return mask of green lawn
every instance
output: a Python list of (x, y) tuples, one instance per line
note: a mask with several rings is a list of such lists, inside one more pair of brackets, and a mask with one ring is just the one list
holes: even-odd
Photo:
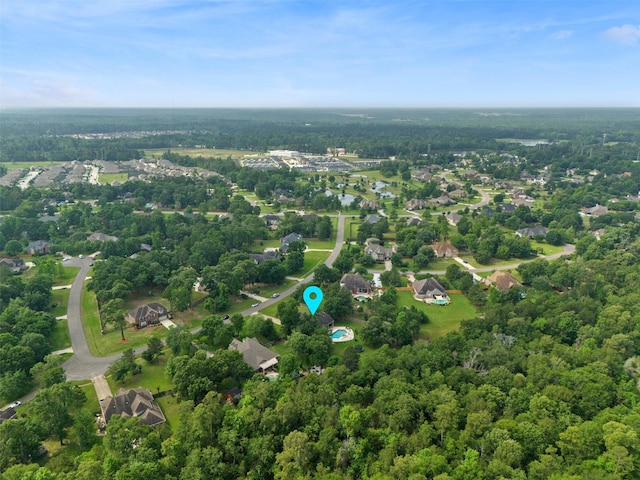
[(444, 306), (430, 305), (414, 300), (411, 291), (398, 291), (398, 300), (399, 308), (406, 306), (414, 306), (428, 315), (430, 322), (420, 328), (420, 337), (427, 339), (441, 336), (458, 328), (462, 320), (471, 319), (477, 315), (476, 309), (464, 295), (460, 294), (450, 294), (451, 304)]
[(280, 293), (293, 285), (298, 283), (294, 280), (286, 279), (284, 284), (280, 285), (268, 286), (260, 286), (255, 288), (248, 289), (248, 291), (257, 295), (267, 298), (271, 297), (275, 293)]
[(329, 256), (331, 252), (319, 252), (315, 251), (313, 252), (306, 252), (304, 255), (304, 264), (302, 272), (297, 272), (295, 275), (300, 278), (305, 277), (311, 273), (319, 266), (324, 263)]
[(130, 375), (124, 382), (120, 383), (116, 382), (111, 376), (106, 377), (112, 392), (114, 393), (121, 388), (130, 389), (130, 388), (143, 387), (147, 388), (154, 394), (172, 389), (171, 380), (165, 375), (165, 371), (167, 360), (167, 356), (171, 354), (169, 349), (165, 349), (164, 354), (159, 357), (155, 363), (151, 364), (140, 358), (136, 358), (136, 363), (142, 366), (142, 370), (141, 374), (135, 375)]
[(123, 183), (128, 180), (128, 173), (112, 173), (110, 174), (100, 174), (98, 180), (100, 184), (110, 184), (115, 181)]
[(531, 244), (532, 250), (538, 251), (538, 249), (542, 249), (543, 255), (551, 255), (559, 253), (563, 251), (563, 246), (557, 246), (551, 245), (547, 243), (542, 243), (531, 240)]
[(68, 285), (72, 284), (75, 278), (80, 270), (80, 267), (67, 267), (65, 266), (62, 271), (62, 273), (54, 278), (54, 286), (59, 286)]
[(332, 250), (335, 245), (335, 241), (310, 240), (305, 240), (305, 242), (308, 248), (313, 249), (317, 249)]
[(52, 351), (55, 351), (65, 349), (71, 346), (71, 341), (68, 326), (67, 320), (57, 320), (51, 338), (51, 347)]
[(51, 314), (55, 317), (63, 316), (67, 314), (67, 309), (68, 299), (70, 291), (69, 289), (62, 289), (58, 290), (52, 290), (51, 295), (51, 304), (56, 306), (52, 309)]
[(160, 406), (161, 409), (164, 414), (168, 424), (171, 429), (175, 431), (175, 429), (179, 426), (180, 420), (180, 408), (179, 403), (177, 399), (170, 395), (166, 395), (166, 396), (155, 398), (156, 403)]

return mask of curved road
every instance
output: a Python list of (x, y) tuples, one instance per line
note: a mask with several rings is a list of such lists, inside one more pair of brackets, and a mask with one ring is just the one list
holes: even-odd
[[(120, 357), (121, 353), (103, 357), (95, 357), (90, 353), (81, 321), (81, 301), (82, 287), (93, 260), (74, 257), (66, 262), (64, 266), (81, 267), (71, 287), (68, 301), (67, 318), (71, 339), (73, 354), (63, 365), (68, 380), (86, 380), (105, 373), (111, 364)], [(300, 283), (305, 283), (313, 279), (312, 273), (295, 285), (282, 292), (278, 298), (270, 298), (263, 302), (257, 307), (248, 309), (240, 313), (244, 316), (251, 315), (294, 293)], [(325, 263), (330, 268), (339, 254), (344, 241), (344, 233), (346, 216), (339, 213), (335, 245)], [(136, 348), (137, 353), (144, 351), (146, 346)], [(200, 329), (199, 327), (191, 331), (196, 334)]]
[(81, 267), (71, 287), (68, 301), (67, 320), (72, 344), (73, 354), (62, 366), (66, 373), (68, 380), (81, 380), (90, 379), (105, 372), (114, 361), (122, 355), (116, 354), (105, 357), (95, 357), (90, 353), (81, 321), (81, 302), (82, 288), (91, 264), (93, 260), (74, 257), (64, 263), (68, 267)]

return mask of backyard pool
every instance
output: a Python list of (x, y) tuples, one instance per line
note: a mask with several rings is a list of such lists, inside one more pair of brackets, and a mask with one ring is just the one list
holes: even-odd
[(352, 329), (348, 327), (331, 327), (330, 334), (332, 342), (344, 342), (354, 340), (354, 333)]

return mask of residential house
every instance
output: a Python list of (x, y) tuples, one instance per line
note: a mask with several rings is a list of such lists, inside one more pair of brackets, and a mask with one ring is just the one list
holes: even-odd
[(378, 203), (374, 201), (368, 200), (363, 200), (359, 203), (359, 207), (362, 209), (369, 210), (376, 210), (380, 207)]
[(275, 229), (281, 222), (281, 217), (277, 215), (273, 214), (266, 214), (261, 217), (264, 220), (267, 227), (270, 227), (270, 229)]
[(141, 252), (145, 252), (147, 253), (151, 251), (152, 249), (151, 245), (145, 243), (141, 243), (140, 246), (140, 250)]
[(456, 203), (456, 202), (446, 195), (442, 195), (442, 196), (435, 198), (433, 198), (428, 201), (430, 205), (443, 206), (452, 205)]
[(98, 232), (95, 232), (88, 236), (87, 240), (90, 241), (99, 241), (104, 242), (109, 241), (116, 242), (118, 239), (118, 237)]
[(496, 213), (493, 209), (487, 206), (486, 206), (481, 209), (481, 212), (485, 215), (490, 218)]
[(517, 207), (515, 206), (517, 205), (509, 204), (501, 204), (500, 207), (501, 212), (510, 213), (516, 212), (515, 211)]
[(138, 328), (143, 328), (149, 325), (157, 324), (164, 320), (168, 319), (168, 311), (165, 306), (157, 302), (153, 302), (133, 309), (125, 313), (125, 317), (128, 322), (135, 325)]
[(154, 400), (153, 396), (147, 388), (139, 387), (127, 390), (121, 388), (114, 396), (110, 396), (100, 400), (101, 409), (104, 420), (108, 423), (110, 419), (113, 415), (120, 415), (129, 418), (137, 418), (141, 424), (154, 427), (167, 421), (159, 406)]
[(426, 303), (449, 303), (449, 298), (443, 286), (434, 278), (427, 278), (422, 280), (418, 280), (413, 283), (413, 292), (416, 300), (424, 301)]
[(250, 258), (254, 259), (254, 263), (258, 265), (268, 260), (281, 260), (282, 258), (280, 252), (277, 250), (266, 250), (262, 253), (258, 254), (249, 254)]
[(378, 223), (381, 219), (381, 217), (377, 215), (373, 214), (370, 214), (365, 217), (363, 221), (365, 223), (374, 224)]
[(605, 233), (605, 229), (603, 228), (601, 228), (590, 233), (599, 241)]
[(364, 252), (367, 256), (368, 255), (378, 262), (386, 261), (391, 259), (391, 257), (395, 251), (395, 248), (390, 248), (382, 246), (378, 244), (372, 244), (365, 247)]
[(458, 199), (463, 199), (467, 198), (468, 195), (466, 191), (460, 189), (456, 189), (456, 190), (449, 192), (448, 195), (450, 198), (460, 200)]
[(224, 392), (223, 396), (225, 399), (227, 403), (232, 403), (236, 402), (240, 400), (242, 396), (242, 391), (237, 387), (232, 387)]
[(364, 279), (361, 275), (356, 273), (357, 274), (344, 274), (340, 281), (340, 286), (347, 289), (354, 295), (370, 295), (372, 292), (372, 286), (370, 280)]
[(241, 353), (245, 362), (256, 372), (265, 372), (278, 364), (278, 354), (261, 345), (256, 338), (245, 338), (241, 340), (233, 339), (229, 346), (229, 350), (235, 350)]
[(596, 206), (588, 208), (584, 208), (580, 214), (584, 216), (586, 216), (599, 217), (607, 214), (608, 212), (608, 207), (597, 204)]
[(43, 240), (39, 240), (31, 242), (27, 245), (27, 253), (33, 255), (37, 255), (48, 254), (51, 243)]
[(0, 410), (0, 424), (8, 420), (14, 419), (17, 415), (16, 411), (11, 407), (9, 407), (3, 410)]
[(445, 215), (445, 217), (448, 223), (453, 226), (457, 226), (460, 221), (463, 217), (463, 216), (459, 214), (454, 212), (450, 212)]
[(315, 317), (319, 324), (327, 328), (333, 327), (335, 322), (335, 321), (330, 315), (325, 312), (318, 312), (315, 316)]
[(27, 269), (27, 267), (23, 259), (19, 258), (0, 258), (0, 267), (5, 267), (9, 268), (10, 272), (14, 274), (18, 274)]
[(407, 220), (407, 226), (411, 227), (414, 226), (421, 226), (425, 224), (425, 221), (418, 217), (412, 217), (408, 219)]
[(38, 221), (45, 223), (48, 222), (52, 222), (56, 223), (61, 219), (60, 215), (45, 215), (38, 218)]
[(536, 238), (534, 237), (540, 236), (545, 237), (547, 233), (547, 229), (544, 227), (529, 227), (515, 230), (515, 234), (520, 237), (527, 237), (531, 239)]
[(370, 237), (365, 240), (365, 246), (373, 245), (376, 244), (380, 244), (380, 239), (376, 237)]
[(427, 208), (429, 204), (426, 200), (418, 199), (411, 199), (405, 203), (405, 209), (409, 211), (420, 210)]
[(293, 232), (280, 239), (281, 244), (280, 251), (285, 252), (287, 251), (290, 243), (297, 241), (301, 241), (303, 237), (300, 234)]
[(458, 256), (459, 250), (452, 245), (435, 243), (431, 245), (431, 246), (435, 253), (437, 258), (450, 258)]
[(430, 181), (433, 177), (429, 168), (427, 167), (417, 171), (416, 171), (412, 173), (412, 177), (420, 181), (426, 182)]
[(509, 272), (497, 271), (485, 279), (489, 283), (495, 285), (496, 289), (500, 291), (505, 291), (510, 289), (515, 286), (521, 286), (520, 282), (511, 274)]

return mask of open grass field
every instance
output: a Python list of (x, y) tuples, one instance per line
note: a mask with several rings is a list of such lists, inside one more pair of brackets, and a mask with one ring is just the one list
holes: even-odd
[(537, 242), (532, 240), (531, 245), (533, 250), (538, 251), (538, 249), (542, 249), (543, 255), (551, 255), (559, 253), (563, 251), (563, 246), (557, 246), (544, 243)]
[[(286, 279), (284, 284), (280, 285), (270, 286), (262, 286), (258, 287), (258, 292), (256, 292), (257, 295), (268, 298), (275, 293), (280, 293), (293, 285), (298, 283), (294, 280)], [(253, 292), (253, 289), (250, 290)]]
[[(226, 149), (198, 148), (170, 148), (171, 153), (176, 153), (180, 155), (186, 155), (194, 157), (199, 157), (226, 158), (230, 156), (233, 158), (243, 158), (246, 156), (255, 155), (256, 152)], [(164, 148), (162, 149), (148, 149), (144, 150), (145, 156), (158, 158), (169, 149)]]
[(430, 305), (414, 300), (411, 291), (398, 291), (398, 308), (414, 306), (428, 315), (430, 322), (420, 328), (420, 337), (426, 339), (434, 338), (455, 330), (459, 327), (461, 321), (474, 318), (477, 314), (476, 308), (471, 303), (463, 294), (450, 294), (451, 304), (444, 306)]
[(113, 173), (111, 174), (100, 174), (98, 180), (100, 184), (110, 184), (115, 181), (121, 182), (126, 182), (128, 179), (128, 173)]
[(38, 167), (59, 165), (64, 162), (35, 161), (33, 162), (0, 162), (0, 165), (5, 167), (7, 170), (22, 169), (28, 169), (32, 167)]
[(54, 317), (58, 317), (67, 314), (67, 309), (68, 299), (70, 291), (69, 289), (62, 289), (58, 290), (53, 290), (51, 298), (51, 304), (56, 306), (52, 309), (51, 313)]
[(324, 263), (329, 256), (331, 252), (319, 251), (312, 251), (310, 252), (306, 252), (304, 256), (304, 262), (303, 271), (299, 273), (296, 273), (296, 276), (305, 277), (315, 270), (319, 266)]
[(64, 267), (61, 274), (54, 277), (54, 281), (53, 285), (56, 286), (68, 285), (72, 284), (76, 276), (80, 269), (79, 267)]
[(71, 341), (68, 326), (67, 320), (57, 320), (50, 340), (51, 342), (51, 347), (52, 351), (55, 351), (65, 349), (71, 347)]

